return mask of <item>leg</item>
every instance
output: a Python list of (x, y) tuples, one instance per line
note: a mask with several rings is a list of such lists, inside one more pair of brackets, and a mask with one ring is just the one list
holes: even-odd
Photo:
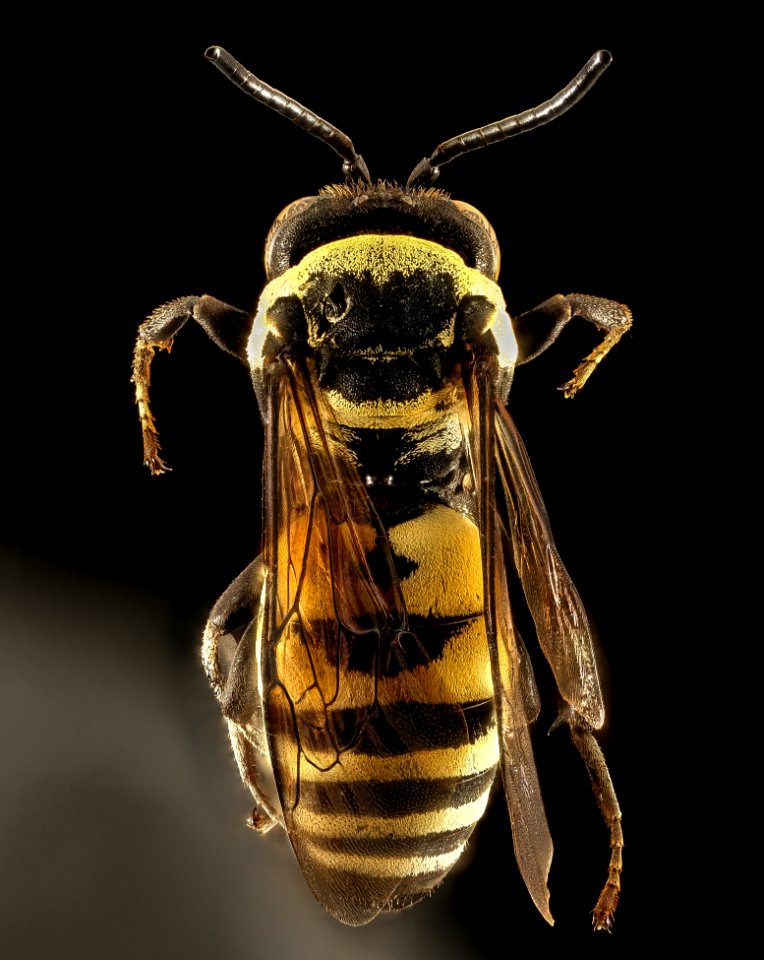
[(160, 456), (159, 436), (150, 407), (149, 394), (151, 364), (155, 350), (170, 350), (174, 338), (190, 318), (199, 323), (218, 346), (241, 359), (246, 359), (246, 341), (251, 321), (246, 313), (208, 296), (183, 297), (157, 308), (139, 328), (134, 354), (132, 377), (143, 437), (144, 461), (154, 475), (158, 475), (169, 469)]
[[(278, 809), (278, 804), (273, 801), (261, 783), (262, 777), (261, 770), (262, 758), (244, 727), (228, 720), (228, 730), (232, 748), (242, 780), (249, 789), (255, 802), (247, 825), (261, 834), (265, 834), (278, 824), (283, 825), (283, 819)], [(275, 785), (271, 794), (275, 797)]]
[(226, 720), (233, 752), (243, 781), (254, 797), (256, 804), (248, 824), (260, 832), (266, 832), (280, 820), (277, 807), (261, 784), (261, 771), (268, 768), (267, 744), (263, 723), (262, 706), (257, 687), (258, 665), (256, 661), (255, 640), (261, 625), (259, 620), (260, 600), (265, 580), (263, 565), (259, 557), (243, 571), (215, 604), (205, 628), (202, 647), (202, 664)]
[(620, 880), (622, 869), (622, 853), (624, 845), (621, 811), (606, 761), (601, 749), (589, 728), (578, 721), (577, 714), (563, 718), (568, 723), (572, 741), (585, 762), (598, 806), (609, 831), (611, 852), (607, 880), (599, 896), (593, 912), (593, 923), (595, 930), (611, 930), (620, 894)]
[(606, 333), (604, 340), (575, 368), (572, 378), (561, 387), (567, 399), (574, 396), (584, 385), (600, 362), (631, 326), (632, 316), (629, 307), (607, 299), (578, 294), (562, 295), (558, 294), (516, 318), (514, 324), (520, 350), (519, 364), (529, 362), (551, 345), (572, 317), (579, 316), (593, 323)]
[(234, 719), (244, 719), (244, 710), (228, 710), (224, 704), (230, 700), (230, 685), (235, 662), (241, 659), (238, 649), (248, 626), (256, 619), (265, 574), (262, 559), (258, 557), (233, 581), (214, 605), (204, 630), (201, 657), (205, 673), (216, 697), (221, 704), (225, 716)]

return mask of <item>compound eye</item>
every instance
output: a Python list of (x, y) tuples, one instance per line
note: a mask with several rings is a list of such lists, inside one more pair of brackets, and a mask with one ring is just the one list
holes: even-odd
[(279, 227), (286, 220), (312, 204), (316, 201), (317, 197), (310, 196), (301, 198), (291, 202), (285, 207), (281, 211), (276, 218), (271, 228), (273, 230)]
[(480, 227), (485, 234), (495, 262), (495, 266), (491, 277), (494, 281), (498, 279), (500, 264), (500, 250), (497, 237), (492, 226), (485, 216), (477, 208), (463, 201), (453, 200), (453, 204), (457, 207), (462, 214), (479, 227)]
[(290, 203), (281, 211), (274, 221), (266, 238), (264, 258), (266, 273), (269, 280), (282, 273), (288, 267), (288, 263), (282, 262), (280, 257), (274, 258), (274, 246), (275, 240), (289, 220), (293, 219), (316, 202), (319, 198), (314, 196), (301, 198)]
[(460, 212), (479, 225), (487, 232), (493, 234), (493, 229), (485, 216), (477, 208), (470, 204), (463, 201), (453, 200), (453, 204), (460, 210)]
[(340, 283), (337, 283), (324, 301), (322, 307), (322, 315), (324, 320), (331, 324), (336, 323), (344, 317), (348, 309), (348, 302), (344, 288)]

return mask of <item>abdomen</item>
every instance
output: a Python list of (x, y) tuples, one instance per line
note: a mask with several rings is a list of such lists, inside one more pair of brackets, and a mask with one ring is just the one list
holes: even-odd
[(292, 790), (282, 791), (286, 822), (299, 862), (318, 900), (337, 918), (352, 925), (367, 922), (383, 909), (400, 909), (426, 896), (457, 861), (477, 821), (484, 813), (499, 757), (490, 662), (484, 624), (479, 531), (469, 516), (442, 503), (431, 504), (386, 531), (408, 616), (407, 628), (331, 639), (337, 625), (312, 623), (308, 635), (325, 637), (326, 643), (306, 643), (305, 618), (312, 614), (309, 597), (299, 615), (292, 618), (280, 641), (277, 656), (284, 687), (272, 692), (270, 716), (274, 763), (284, 771), (298, 770)]

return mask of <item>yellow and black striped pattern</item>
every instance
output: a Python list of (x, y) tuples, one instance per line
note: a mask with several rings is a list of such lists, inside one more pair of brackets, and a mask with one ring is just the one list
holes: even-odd
[[(442, 505), (388, 531), (394, 555), (416, 563), (416, 570), (400, 582), (414, 632), (424, 633), (440, 655), (410, 668), (396, 660), (385, 662), (384, 637), (354, 638), (353, 643), (379, 644), (379, 657), (368, 669), (340, 670), (334, 656), (335, 645), (310, 647), (303, 628), (309, 611), (301, 609), (288, 623), (277, 648), (277, 672), (282, 685), (272, 692), (269, 712), (274, 760), (290, 790), (285, 792), (287, 822), (300, 863), (319, 900), (340, 919), (351, 923), (364, 922), (383, 908), (404, 906), (427, 894), (455, 863), (485, 809), (500, 757), (490, 664), (482, 612), (482, 590), (479, 536), (473, 521)], [(304, 585), (309, 606), (315, 602), (317, 583)]]
[[(266, 286), (247, 350), (256, 376), (278, 376), (280, 398), (271, 422), (277, 468), (265, 501), (274, 503), (275, 518), (265, 556), (273, 577), (271, 622), (261, 664), (265, 728), (284, 821), (302, 869), (318, 901), (339, 920), (355, 925), (369, 921), (381, 910), (402, 908), (426, 895), (454, 865), (486, 807), (501, 757), (491, 660), (484, 618), (484, 578), (463, 372), (459, 363), (460, 305), (476, 300), (482, 307), (476, 336), (490, 337), (501, 368), (512, 368), (517, 351), (501, 294), (495, 283), (440, 244), (408, 236), (366, 236), (335, 241), (318, 248)], [(308, 343), (297, 359), (279, 358), (279, 342), (288, 345), (297, 328)]]

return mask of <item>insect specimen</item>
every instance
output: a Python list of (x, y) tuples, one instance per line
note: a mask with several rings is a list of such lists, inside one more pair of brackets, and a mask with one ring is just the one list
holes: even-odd
[(249, 365), (265, 430), (263, 550), (225, 592), (212, 611), (203, 640), (203, 663), (226, 720), (240, 773), (256, 802), (251, 824), (263, 832), (278, 823), (286, 829), (308, 886), (330, 915), (355, 926), (428, 896), (459, 858), (501, 772), (519, 868), (538, 910), (551, 923), (547, 882), (552, 850), (529, 734), (540, 704), (531, 665), (511, 615), (508, 570), (518, 577), (564, 705), (561, 716), (587, 766), (612, 841), (608, 877), (593, 913), (596, 928), (609, 929), (620, 891), (622, 840), (620, 808), (594, 732), (605, 719), (593, 647), (584, 608), (555, 548), (545, 508), (525, 450), (505, 407), (514, 369), (545, 349), (574, 315), (594, 323), (605, 335), (563, 388), (574, 395), (632, 323), (629, 309), (613, 301), (581, 294), (557, 295), (512, 321), (497, 283), (500, 247), (485, 216), (433, 186), (441, 166), (464, 153), (524, 132), (556, 118), (585, 95), (611, 60), (600, 50), (559, 94), (537, 107), (446, 141), (416, 166), (405, 187), (373, 180), (347, 135), (254, 76), (217, 46), (205, 54), (234, 84), (325, 142), (342, 157), (346, 181), (291, 204), (276, 218), (266, 242), (267, 281), (254, 317), (207, 295), (182, 297), (158, 308), (139, 329), (133, 373), (147, 463), (154, 474), (166, 470), (149, 404), (150, 361), (192, 318), (223, 348)]

